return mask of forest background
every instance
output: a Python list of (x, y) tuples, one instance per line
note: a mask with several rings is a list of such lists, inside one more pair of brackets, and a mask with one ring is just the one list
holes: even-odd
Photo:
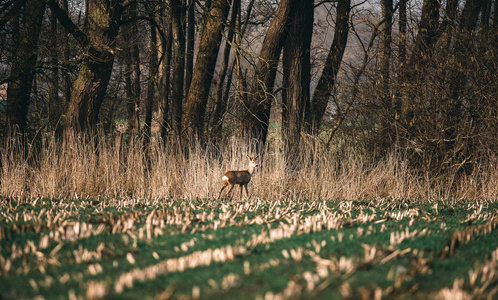
[(0, 136), (2, 141), (0, 194), (12, 197), (172, 197), (189, 198), (213, 196), (217, 191), (220, 177), (227, 168), (244, 168), (249, 153), (258, 153), (263, 166), (254, 180), (255, 194), (267, 198), (345, 199), (378, 198), (428, 199), (432, 198), (495, 199), (498, 192), (497, 142), (498, 132), (498, 57), (498, 12), (496, 0), (353, 1), (261, 0), (172, 0), (168, 1), (100, 0), (7, 0), (0, 3)]

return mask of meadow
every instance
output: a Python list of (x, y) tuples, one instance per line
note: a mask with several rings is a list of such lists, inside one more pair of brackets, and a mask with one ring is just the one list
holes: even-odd
[(0, 299), (124, 299), (213, 299), (226, 298), (249, 299), (376, 299), (387, 298), (492, 299), (498, 295), (498, 205), (496, 201), (498, 172), (494, 164), (483, 165), (476, 172), (459, 178), (449, 176), (433, 178), (415, 171), (395, 155), (374, 163), (355, 151), (321, 151), (302, 158), (303, 167), (289, 172), (278, 146), (261, 158), (260, 166), (249, 186), (250, 197), (240, 197), (237, 186), (233, 198), (215, 199), (221, 186), (220, 177), (227, 169), (244, 169), (252, 145), (235, 138), (220, 156), (214, 151), (193, 148), (188, 156), (179, 155), (169, 148), (156, 145), (145, 154), (141, 145), (123, 147), (119, 140), (91, 145), (79, 143), (59, 144), (48, 139), (35, 158), (26, 150), (12, 146), (2, 153), (0, 213)]
[(211, 199), (185, 200), (147, 200), (73, 199), (17, 201), (3, 198), (0, 219), (1, 273), (0, 292), (3, 299), (58, 299), (145, 298), (206, 299), (233, 298), (241, 299), (352, 298), (372, 299), (389, 298), (493, 299), (498, 292), (498, 246), (496, 202), (477, 201), (465, 203), (446, 201), (417, 204), (406, 201), (274, 201), (257, 199), (215, 201)]

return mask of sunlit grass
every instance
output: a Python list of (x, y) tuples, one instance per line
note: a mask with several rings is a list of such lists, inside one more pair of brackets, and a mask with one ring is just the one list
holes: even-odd
[[(0, 195), (16, 198), (105, 197), (139, 199), (157, 199), (172, 198), (191, 199), (216, 197), (221, 185), (221, 175), (228, 170), (243, 170), (247, 168), (249, 154), (253, 154), (254, 144), (243, 138), (232, 137), (219, 149), (211, 146), (203, 147), (196, 144), (180, 155), (173, 143), (163, 143), (153, 140), (146, 153), (140, 140), (125, 142), (123, 136), (113, 139), (99, 138), (97, 143), (84, 143), (78, 140), (62, 143), (48, 137), (37, 150), (23, 148), (14, 143), (4, 147), (1, 154)], [(259, 167), (249, 185), (249, 191), (252, 196), (267, 199), (347, 200), (364, 199), (409, 199), (413, 201), (447, 199), (495, 199), (498, 192), (498, 165), (493, 157), (487, 163), (476, 167), (472, 175), (448, 174), (436, 177), (412, 168), (398, 155), (392, 154), (374, 162), (364, 150), (352, 147), (327, 149), (303, 142), (303, 151), (298, 159), (300, 168), (289, 169), (278, 138), (273, 138), (264, 155), (259, 156)], [(233, 194), (239, 197), (238, 186)]]

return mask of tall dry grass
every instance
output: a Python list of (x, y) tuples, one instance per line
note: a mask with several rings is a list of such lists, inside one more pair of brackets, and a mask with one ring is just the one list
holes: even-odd
[[(0, 193), (4, 197), (27, 198), (43, 197), (50, 198), (100, 197), (144, 199), (165, 198), (178, 198), (185, 199), (206, 198), (215, 199), (221, 186), (221, 176), (227, 170), (245, 169), (248, 162), (247, 156), (255, 146), (242, 138), (231, 138), (221, 152), (210, 148), (202, 148), (197, 144), (188, 149), (188, 155), (181, 154), (170, 144), (163, 145), (156, 141), (152, 142), (148, 152), (144, 151), (140, 140), (124, 143), (122, 136), (112, 140), (101, 138), (98, 143), (84, 143), (77, 140), (61, 143), (48, 136), (37, 150), (27, 149), (14, 142), (3, 147), (1, 154)], [(481, 199), (496, 200), (498, 193), (498, 169), (496, 156), (476, 168), (473, 174), (461, 176), (449, 174), (435, 178), (412, 169), (398, 156), (393, 154), (380, 161), (373, 162), (364, 151), (349, 147), (346, 151), (337, 149), (328, 150), (304, 149), (299, 159), (301, 167), (293, 171), (288, 171), (286, 160), (277, 142), (268, 148), (264, 157), (259, 160), (260, 166), (249, 185), (249, 192), (254, 197), (279, 200), (294, 199), (324, 200), (389, 199), (431, 200), (440, 199)], [(238, 186), (234, 192), (234, 197), (240, 197)]]

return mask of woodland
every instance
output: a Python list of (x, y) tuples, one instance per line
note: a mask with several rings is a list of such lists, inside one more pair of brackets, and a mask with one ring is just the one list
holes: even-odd
[[(498, 0), (4, 0), (0, 0), (0, 299), (497, 299), (498, 289)], [(245, 194), (237, 186), (232, 195), (219, 197), (223, 174), (229, 170), (243, 170), (250, 163), (244, 176)]]
[(150, 165), (151, 145), (186, 155), (194, 148), (209, 152), (219, 161), (234, 137), (245, 139), (244, 152), (263, 154), (271, 147), (282, 156), (285, 172), (298, 171), (305, 165), (320, 160), (324, 152), (333, 151), (338, 158), (355, 152), (373, 166), (392, 157), (422, 178), (450, 176), (451, 186), (461, 178), (495, 172), (498, 130), (498, 53), (498, 10), (496, 0), (407, 0), (325, 1), (293, 0), (179, 0), (157, 1), (115, 0), (4, 0), (0, 4), (0, 137), (2, 141), (4, 177), (13, 177), (7, 170), (16, 159), (41, 169), (40, 161), (54, 142), (61, 152), (70, 141), (98, 144), (105, 140), (124, 149), (140, 144), (144, 163)]

